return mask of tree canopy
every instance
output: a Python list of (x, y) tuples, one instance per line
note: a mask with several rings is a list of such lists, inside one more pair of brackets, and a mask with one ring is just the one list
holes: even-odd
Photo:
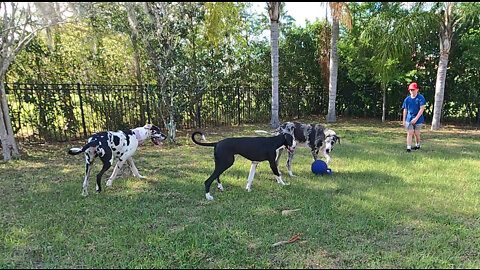
[[(194, 115), (196, 102), (200, 99), (206, 87), (247, 87), (262, 89), (271, 89), (270, 43), (266, 33), (270, 26), (269, 12), (255, 13), (249, 3), (126, 3), (112, 2), (108, 3), (92, 2), (81, 9), (85, 16), (73, 23), (59, 25), (34, 37), (18, 55), (9, 68), (5, 79), (7, 83), (51, 83), (146, 84), (187, 86), (189, 90), (177, 93), (163, 92), (165, 108), (171, 107), (170, 114), (175, 114), (182, 110), (190, 110)], [(349, 6), (352, 18), (352, 29), (348, 32), (341, 24), (338, 45), (338, 67), (336, 111), (338, 116), (357, 116), (399, 121), (402, 101), (407, 96), (406, 87), (410, 81), (416, 81), (427, 100), (425, 115), (427, 121), (432, 120), (436, 71), (440, 55), (438, 29), (414, 16), (420, 12), (434, 12), (438, 7), (434, 5), (430, 7), (405, 6), (398, 3), (370, 2), (361, 3), (351, 2)], [(280, 18), (279, 53), (279, 89), (299, 87), (313, 95), (328, 94), (325, 72), (328, 67), (324, 59), (329, 37), (323, 30), (331, 25), (325, 21), (308, 22), (304, 28), (296, 24), (285, 10)], [(478, 50), (479, 32), (479, 19), (471, 16), (455, 28), (446, 82), (443, 118), (447, 121), (459, 121), (465, 123), (479, 123), (480, 93)], [(312, 114), (326, 115), (326, 104), (303, 104)], [(480, 3), (458, 3), (463, 10), (477, 10)], [(284, 102), (280, 93), (280, 113)], [(134, 15), (128, 16), (129, 7)], [(410, 33), (400, 29), (411, 29)], [(170, 117), (166, 112), (165, 121)]]

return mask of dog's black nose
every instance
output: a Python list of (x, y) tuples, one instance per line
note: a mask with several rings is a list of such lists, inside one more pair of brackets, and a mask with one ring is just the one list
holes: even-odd
[(330, 153), (331, 150), (330, 149), (326, 149), (326, 152), (329, 153)]

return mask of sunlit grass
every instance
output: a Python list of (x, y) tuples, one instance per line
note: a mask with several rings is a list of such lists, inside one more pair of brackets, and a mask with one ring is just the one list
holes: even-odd
[[(405, 133), (399, 123), (380, 124), (376, 122), (344, 121), (329, 125), (341, 138), (341, 144), (335, 146), (330, 165), (332, 175), (313, 175), (310, 170), (312, 159), (309, 149), (299, 147), (292, 166), (295, 177), (289, 177), (285, 169), (286, 153), (279, 164), (283, 179), (289, 186), (278, 185), (267, 163), (259, 163), (250, 194), (245, 189), (251, 162), (238, 155), (234, 165), (221, 176), (225, 191), (220, 193), (212, 184), (213, 201), (206, 201), (203, 183), (213, 171), (213, 148), (194, 145), (190, 138), (191, 131), (179, 131), (177, 146), (166, 143), (163, 148), (150, 147), (149, 142), (140, 147), (134, 158), (137, 167), (146, 180), (134, 178), (128, 169), (124, 169), (110, 188), (104, 188), (102, 193), (96, 194), (94, 177), (101, 167), (99, 160), (94, 164), (87, 198), (80, 196), (85, 169), (83, 156), (71, 156), (66, 153), (68, 149), (84, 142), (22, 147), (23, 157), (0, 166), (0, 268), (333, 268), (480, 268), (480, 178), (477, 173), (480, 166), (480, 132), (449, 127), (434, 132), (425, 127), (422, 131), (422, 150), (410, 153), (405, 153)], [(256, 136), (255, 129), (271, 130), (267, 124), (205, 129), (205, 133), (210, 143), (231, 136)], [(271, 244), (289, 239), (296, 234), (300, 236), (296, 242), (276, 247)], [(282, 210), (300, 209), (288, 215), (282, 215)], [(111, 169), (105, 174), (102, 185), (111, 173)]]

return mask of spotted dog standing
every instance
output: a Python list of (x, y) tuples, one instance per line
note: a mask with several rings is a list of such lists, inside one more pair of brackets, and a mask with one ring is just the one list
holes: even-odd
[(145, 140), (151, 139), (154, 144), (158, 146), (162, 145), (161, 140), (168, 138), (161, 132), (159, 128), (149, 123), (143, 127), (122, 131), (113, 132), (111, 131), (97, 133), (89, 137), (87, 143), (81, 148), (72, 148), (67, 152), (72, 155), (76, 155), (84, 152), (86, 160), (86, 173), (83, 185), (82, 195), (87, 196), (88, 179), (92, 164), (97, 156), (102, 160), (103, 164), (101, 171), (97, 174), (96, 185), (97, 192), (101, 192), (101, 177), (113, 164), (114, 158), (117, 156), (118, 160), (112, 174), (106, 184), (106, 186), (111, 186), (119, 171), (126, 161), (128, 162), (134, 175), (139, 178), (145, 178), (139, 174), (131, 156), (136, 152), (138, 146)]
[[(256, 130), (257, 133), (266, 133), (271, 135), (275, 135), (284, 133), (291, 134), (295, 139), (297, 143), (304, 143), (311, 151), (314, 160), (318, 160), (318, 154), (320, 151), (325, 158), (327, 165), (330, 161), (330, 154), (336, 142), (340, 143), (340, 139), (334, 131), (326, 127), (319, 124), (306, 124), (298, 122), (285, 122), (273, 132), (269, 132), (261, 130)], [(289, 153), (286, 165), (290, 176), (293, 176), (291, 165), (294, 155), (294, 151)], [(279, 149), (276, 159), (277, 167), (283, 149)]]

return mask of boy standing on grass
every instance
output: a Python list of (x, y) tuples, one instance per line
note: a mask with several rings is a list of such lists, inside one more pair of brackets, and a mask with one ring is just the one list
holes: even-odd
[(426, 101), (423, 95), (419, 94), (419, 90), (416, 82), (409, 83), (408, 90), (411, 94), (407, 97), (406, 97), (403, 103), (403, 114), (402, 123), (407, 131), (407, 152), (411, 152), (412, 135), (415, 135), (416, 146), (412, 149), (416, 150), (420, 149), (420, 130), (424, 122), (423, 112), (424, 112)]

